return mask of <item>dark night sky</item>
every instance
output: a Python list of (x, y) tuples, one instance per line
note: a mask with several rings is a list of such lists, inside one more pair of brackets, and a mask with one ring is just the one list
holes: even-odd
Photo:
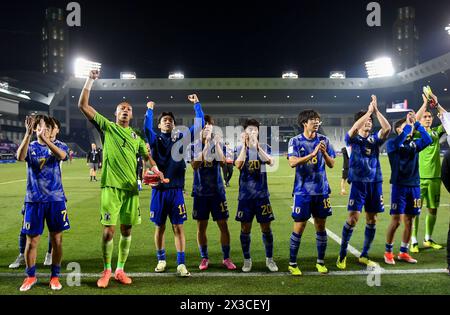
[[(378, 1), (382, 7), (382, 27), (369, 28), (366, 23), (368, 0), (332, 0), (284, 1), (280, 0), (267, 2), (246, 0), (212, 1), (104, 1), (78, 1), (82, 8), (82, 27), (70, 29), (71, 50), (74, 55), (81, 55), (104, 63), (104, 77), (117, 77), (120, 70), (133, 70), (140, 77), (166, 77), (169, 71), (182, 69), (187, 77), (279, 77), (282, 71), (288, 69), (298, 70), (301, 76), (314, 77), (326, 77), (330, 70), (347, 70), (348, 76), (364, 76), (364, 62), (380, 55), (391, 55), (392, 27), (398, 6), (411, 5), (416, 8), (417, 24), (421, 39), (421, 60), (427, 60), (450, 51), (450, 38), (443, 28), (450, 23), (450, 0), (425, 0), (390, 0)], [(1, 51), (0, 70), (19, 70), (40, 71), (40, 34), (46, 6), (64, 7), (71, 1), (15, 0), (1, 3), (0, 18)]]

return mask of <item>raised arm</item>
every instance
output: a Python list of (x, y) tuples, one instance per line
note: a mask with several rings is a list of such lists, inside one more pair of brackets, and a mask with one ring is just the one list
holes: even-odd
[(289, 166), (292, 168), (294, 168), (298, 166), (306, 164), (312, 159), (317, 156), (318, 153), (320, 149), (320, 145), (321, 144), (317, 145), (313, 152), (303, 157), (290, 156), (289, 159)]
[(378, 109), (377, 97), (374, 95), (372, 95), (372, 104), (374, 112), (375, 113), (377, 118), (380, 123), (382, 129), (380, 131), (379, 138), (383, 140), (387, 139), (391, 131), (391, 127), (388, 120), (386, 119)]
[(258, 150), (258, 154), (261, 160), (271, 166), (275, 165), (274, 164), (274, 160), (269, 153), (265, 151), (263, 147), (258, 142), (257, 146)]
[(427, 111), (428, 107), (428, 100), (424, 94), (422, 94), (423, 102), (423, 103), (419, 110), (417, 111), (416, 116), (417, 121), (420, 121), (422, 118), (425, 112)]
[(447, 110), (443, 108), (439, 102), (437, 97), (432, 93), (431, 92), (431, 96), (434, 100), (437, 105), (437, 107), (438, 111), (441, 116), (445, 113), (447, 113)]
[(27, 116), (25, 122), (26, 132), (17, 152), (17, 160), (20, 161), (25, 161), (27, 155), (29, 144), (30, 144), (33, 132), (34, 119), (35, 118), (31, 116)]
[(361, 129), (369, 118), (370, 118), (374, 111), (374, 106), (373, 108), (372, 102), (369, 106), (367, 113), (363, 116), (357, 121), (356, 121), (352, 127), (348, 132), (349, 137), (351, 138), (357, 135), (359, 129)]
[(400, 148), (400, 147), (411, 133), (412, 129), (413, 131), (413, 126), (416, 121), (416, 117), (414, 112), (409, 112), (406, 119), (406, 124), (403, 129), (402, 131), (395, 139), (388, 143), (387, 150), (388, 153), (395, 151)]
[(241, 137), (242, 147), (239, 153), (235, 162), (235, 166), (240, 170), (242, 169), (245, 163), (247, 156), (247, 151), (249, 139), (248, 134), (244, 132), (244, 133), (241, 134)]
[(96, 70), (92, 70), (90, 73), (89, 78), (87, 79), (80, 96), (78, 107), (88, 120), (93, 120), (94, 117), (96, 113), (96, 111), (89, 103), (90, 92), (92, 88), (94, 82), (99, 76), (99, 72)]
[(155, 103), (153, 102), (148, 102), (147, 105), (147, 110), (144, 123), (144, 134), (146, 135), (147, 141), (150, 145), (151, 146), (153, 145), (156, 140), (156, 134), (153, 129), (153, 112)]
[[(329, 168), (333, 168), (335, 164), (335, 160), (333, 156), (330, 155), (333, 154), (334, 156), (334, 150), (331, 149), (331, 146), (329, 149), (324, 141), (321, 141), (320, 144), (320, 150), (323, 155), (326, 164)], [(328, 144), (329, 146), (329, 143)]]
[(431, 144), (433, 140), (432, 139), (431, 137), (424, 127), (417, 121), (414, 126), (416, 130), (420, 132), (421, 137), (413, 141), (416, 143), (417, 149), (418, 152), (422, 151), (424, 148)]
[(195, 104), (194, 105), (195, 116), (194, 125), (189, 128), (189, 130), (191, 134), (191, 139), (192, 141), (195, 137), (195, 133), (194, 135), (195, 129), (195, 121), (200, 120), (201, 124), (200, 129), (203, 129), (205, 126), (205, 122), (204, 115), (201, 104), (196, 94), (188, 95), (188, 99), (191, 103)]
[(45, 137), (45, 132), (46, 128), (45, 127), (45, 123), (43, 119), (40, 120), (41, 127), (37, 132), (36, 134), (38, 138), (39, 138), (48, 146), (50, 150), (58, 160), (63, 160), (64, 162), (67, 158), (67, 152), (61, 149), (54, 144), (49, 138)]

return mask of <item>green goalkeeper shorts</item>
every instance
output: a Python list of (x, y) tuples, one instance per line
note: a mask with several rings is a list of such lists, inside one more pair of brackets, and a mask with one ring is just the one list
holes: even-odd
[(141, 223), (141, 218), (138, 192), (134, 192), (112, 187), (105, 187), (101, 189), (101, 223), (104, 225), (111, 225), (113, 226), (117, 224), (117, 221), (120, 217), (120, 224), (125, 225), (136, 225)]
[(422, 205), (427, 205), (425, 206), (429, 209), (436, 209), (439, 207), (440, 201), (441, 181), (438, 177), (433, 179), (421, 179), (420, 182), (421, 193)]

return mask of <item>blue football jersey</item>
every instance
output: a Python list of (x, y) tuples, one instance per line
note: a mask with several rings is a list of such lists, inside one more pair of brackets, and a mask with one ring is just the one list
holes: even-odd
[[(215, 158), (211, 161), (205, 158), (201, 165), (198, 169), (194, 170), (194, 174), (192, 196), (195, 197), (218, 196), (224, 199), (225, 197), (225, 189), (221, 172), (221, 166), (219, 161)], [(200, 141), (196, 141), (191, 147), (192, 153), (192, 160), (194, 160), (196, 155), (201, 154), (202, 150), (204, 149), (204, 145)], [(211, 157), (215, 156), (215, 147), (213, 143), (211, 146)]]
[[(294, 183), (293, 195), (325, 195), (331, 192), (326, 173), (326, 162), (321, 152), (319, 151), (318, 155), (312, 159), (306, 164), (297, 166)], [(305, 157), (314, 151), (317, 145), (322, 141), (324, 141), (326, 145), (328, 155), (335, 159), (335, 152), (330, 144), (329, 139), (319, 133), (314, 139), (309, 140), (301, 134), (289, 140), (288, 157)]]
[[(240, 172), (239, 183), (239, 200), (243, 200), (267, 198), (270, 196), (268, 189), (266, 166), (266, 163), (261, 160), (256, 149), (250, 149), (248, 148), (245, 162), (243, 167)], [(271, 148), (266, 144), (260, 144), (261, 148), (270, 155), (271, 153)], [(242, 149), (242, 144), (235, 149), (235, 155), (234, 160), (236, 161), (237, 158)]]
[(379, 160), (380, 148), (383, 144), (385, 140), (379, 138), (379, 132), (371, 134), (366, 138), (363, 137), (358, 134), (351, 138), (347, 132), (345, 140), (347, 146), (351, 147), (351, 153), (349, 165), (349, 182), (383, 182), (380, 162)]
[[(61, 175), (60, 160), (56, 158), (47, 146), (39, 144), (36, 140), (29, 145), (29, 146), (26, 158), (27, 166), (27, 190), (25, 198), (25, 202), (43, 202), (66, 201), (62, 183)], [(54, 144), (60, 149), (67, 153), (66, 160), (68, 156), (68, 149), (67, 145), (57, 140)]]

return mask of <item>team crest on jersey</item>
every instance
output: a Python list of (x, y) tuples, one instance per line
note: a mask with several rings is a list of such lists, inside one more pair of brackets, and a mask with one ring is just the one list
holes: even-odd
[(353, 206), (355, 202), (355, 200), (354, 199), (350, 199), (349, 202), (349, 206)]
[(395, 210), (397, 209), (397, 204), (395, 203), (393, 203), (391, 207), (394, 211)]
[(110, 212), (109, 214), (108, 212), (104, 214), (104, 220), (106, 221), (110, 221), (111, 217)]
[(432, 131), (431, 134), (432, 136), (437, 137), (438, 135), (439, 134), (435, 131)]
[(137, 139), (137, 134), (135, 132), (131, 132), (131, 136), (133, 139)]
[(372, 144), (376, 143), (375, 142), (375, 140), (374, 136), (370, 136), (369, 138), (368, 136), (368, 142)]
[(409, 146), (414, 149), (418, 146), (416, 144), (413, 140), (412, 142), (410, 142)]

